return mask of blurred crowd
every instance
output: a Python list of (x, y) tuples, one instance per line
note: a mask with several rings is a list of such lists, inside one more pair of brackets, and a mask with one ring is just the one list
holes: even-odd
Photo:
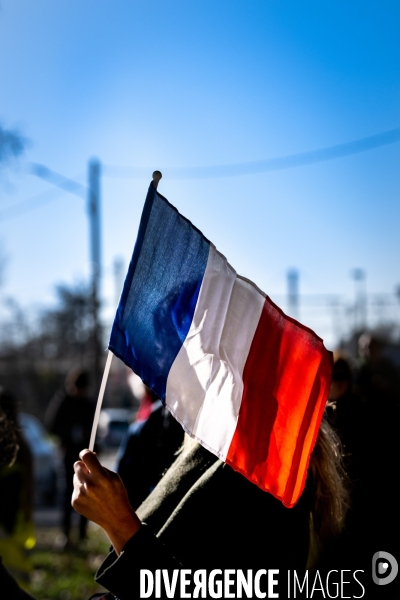
[(350, 493), (350, 503), (343, 535), (339, 541), (339, 549), (335, 548), (336, 564), (341, 564), (343, 568), (363, 568), (357, 565), (369, 564), (374, 553), (382, 549), (398, 557), (400, 543), (400, 522), (397, 497), (397, 488), (399, 481), (400, 439), (399, 435), (400, 399), (400, 371), (386, 351), (384, 341), (365, 333), (358, 340), (358, 361), (353, 361), (339, 353), (335, 358), (330, 393), (325, 413), (329, 422), (336, 431), (341, 441), (344, 465), (346, 471)]

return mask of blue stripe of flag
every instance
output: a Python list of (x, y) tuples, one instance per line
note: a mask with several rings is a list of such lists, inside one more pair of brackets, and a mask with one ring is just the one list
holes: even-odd
[(163, 197), (150, 185), (143, 211), (136, 243), (111, 333), (109, 349), (137, 373), (147, 385), (153, 389), (161, 399), (165, 400), (166, 384), (169, 371), (189, 331), (207, 263), (210, 245), (209, 241)]

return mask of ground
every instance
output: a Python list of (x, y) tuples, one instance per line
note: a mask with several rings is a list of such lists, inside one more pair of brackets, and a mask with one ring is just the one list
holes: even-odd
[(65, 540), (58, 526), (39, 519), (36, 526), (37, 543), (31, 554), (33, 566), (30, 591), (39, 600), (87, 600), (94, 592), (105, 591), (94, 582), (94, 575), (108, 552), (109, 542), (101, 529), (90, 522), (87, 531), (87, 539), (82, 542), (74, 542), (70, 545), (65, 546)]

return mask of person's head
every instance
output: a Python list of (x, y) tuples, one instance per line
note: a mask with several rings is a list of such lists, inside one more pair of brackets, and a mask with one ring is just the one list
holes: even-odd
[(346, 392), (350, 390), (352, 383), (352, 375), (350, 367), (348, 362), (343, 358), (338, 358), (333, 365), (331, 385), (330, 389), (329, 398), (330, 401), (334, 401), (343, 396)]
[(383, 343), (381, 339), (374, 335), (368, 333), (364, 333), (359, 337), (358, 344), (358, 348), (359, 356), (365, 360), (373, 363), (379, 359), (381, 355), (383, 347)]
[(81, 368), (72, 368), (68, 373), (66, 377), (65, 384), (66, 390), (68, 394), (72, 396), (83, 395), (87, 392), (89, 386), (90, 380), (89, 372)]
[(4, 388), (0, 387), (0, 467), (11, 464), (15, 461), (19, 449), (18, 440), (18, 435), (16, 415), (16, 404), (14, 396)]

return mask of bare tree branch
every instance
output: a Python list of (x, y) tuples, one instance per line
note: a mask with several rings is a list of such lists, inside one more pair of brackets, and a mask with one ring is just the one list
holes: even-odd
[(9, 163), (12, 159), (17, 158), (22, 155), (26, 148), (28, 141), (19, 131), (6, 129), (0, 125), (0, 168)]

